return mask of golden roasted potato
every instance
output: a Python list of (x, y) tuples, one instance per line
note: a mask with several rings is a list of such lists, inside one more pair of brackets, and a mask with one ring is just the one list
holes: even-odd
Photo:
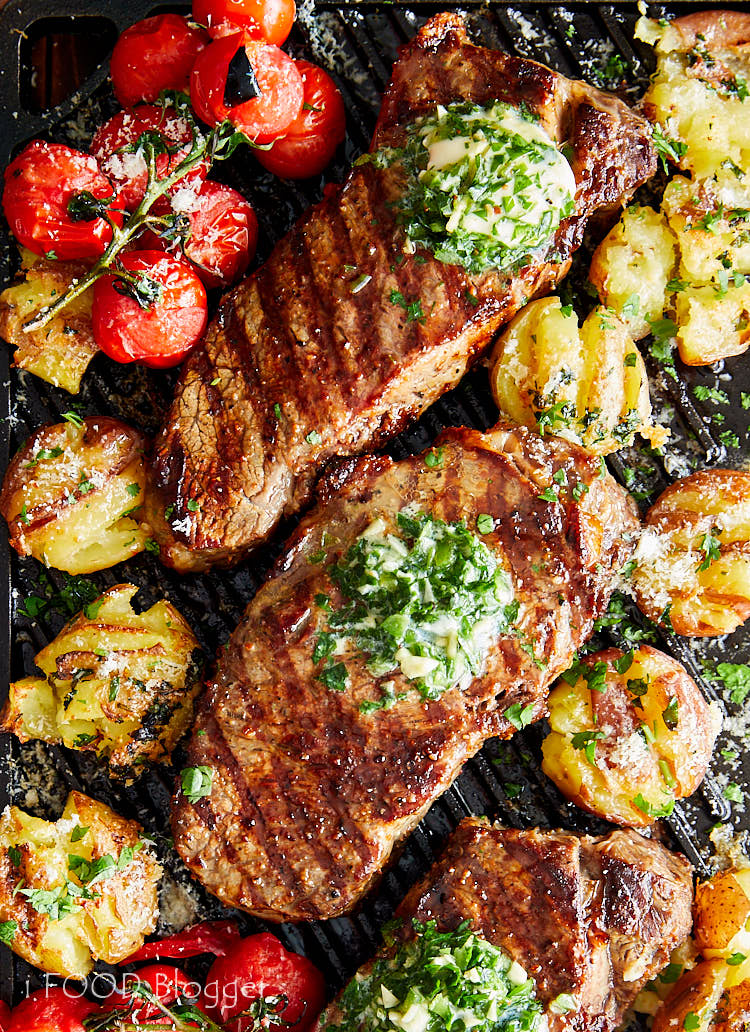
[(723, 959), (729, 961), (732, 969), (726, 981), (727, 986), (743, 981), (750, 973), (750, 868), (721, 870), (711, 878), (697, 886), (693, 911), (694, 921), (693, 934), (697, 945), (705, 959)]
[(0, 511), (9, 524), (11, 544), (23, 556), (32, 555), (47, 565), (76, 575), (107, 568), (136, 554), (145, 548), (149, 536), (132, 517), (142, 505), (145, 488), (144, 450), (146, 442), (142, 434), (111, 417), (95, 417), (43, 427), (35, 432), (15, 456), (6, 473), (0, 493)]
[(750, 616), (750, 473), (719, 469), (701, 471), (678, 481), (665, 490), (646, 515), (645, 526), (635, 553), (636, 566), (632, 581), (638, 607), (652, 620), (672, 626), (676, 633), (687, 636), (721, 635), (733, 631)]
[(52, 974), (82, 978), (90, 972), (96, 959), (115, 964), (130, 955), (154, 929), (158, 915), (157, 886), (162, 869), (142, 839), (140, 824), (120, 817), (108, 807), (80, 793), (71, 792), (59, 821), (50, 823), (11, 806), (0, 817), (0, 916), (5, 940), (19, 956)]
[(46, 381), (73, 393), (78, 393), (82, 376), (98, 349), (93, 337), (91, 316), (93, 288), (72, 301), (60, 314), (39, 330), (27, 331), (23, 326), (43, 309), (56, 301), (70, 286), (73, 281), (85, 275), (89, 268), (81, 262), (63, 262), (44, 259), (22, 249), (23, 271), (19, 280), (0, 294), (0, 334), (15, 350), (14, 365), (28, 370)]
[(693, 968), (701, 959), (691, 936), (677, 947), (671, 953), (669, 963), (651, 980), (647, 982), (634, 1001), (633, 1010), (638, 1013), (652, 1015), (656, 1014), (663, 1001), (671, 992), (674, 984), (685, 972)]
[(549, 722), (551, 731), (543, 743), (543, 770), (564, 794), (577, 805), (614, 823), (643, 827), (672, 811), (675, 799), (692, 794), (705, 774), (720, 726), (719, 710), (708, 706), (694, 681), (679, 662), (645, 644), (628, 654), (613, 648), (588, 657), (559, 681), (549, 697)]
[(35, 658), (44, 678), (28, 677), (10, 685), (9, 697), (0, 716), (0, 728), (18, 736), (23, 741), (39, 739), (76, 749), (90, 750), (108, 759), (111, 775), (132, 779), (144, 765), (168, 760), (174, 747), (192, 721), (194, 699), (201, 689), (199, 644), (186, 622), (168, 601), (160, 601), (139, 615), (132, 610), (131, 600), (139, 588), (125, 583), (109, 589), (82, 612)]
[(663, 25), (642, 18), (637, 25), (636, 35), (656, 46), (657, 68), (643, 101), (645, 114), (658, 125), (654, 135), (658, 143), (665, 138), (673, 161), (698, 179), (712, 176), (723, 163), (730, 163), (741, 177), (750, 170), (750, 100), (746, 83), (750, 78), (750, 15), (734, 12), (701, 12)]
[(674, 276), (677, 265), (676, 239), (664, 215), (649, 207), (629, 206), (623, 213), (619, 221), (597, 248), (592, 259), (589, 275), (590, 282), (597, 288), (601, 303), (610, 308), (626, 323), (634, 340), (638, 340), (650, 333), (650, 322), (662, 318), (667, 302), (667, 285)]
[(711, 1032), (748, 1032), (750, 1028), (750, 981), (745, 981), (732, 985), (728, 984), (718, 1003), (711, 1027)]
[(530, 303), (514, 318), (498, 340), (492, 356), (490, 377), (493, 396), (499, 409), (518, 423), (574, 441), (596, 454), (605, 455), (631, 443), (637, 431), (657, 446), (665, 441), (668, 430), (650, 425), (651, 407), (646, 374), (642, 359), (623, 322), (606, 309), (599, 308), (590, 314), (580, 328), (573, 310), (564, 310), (558, 297), (550, 297)]
[(725, 978), (728, 969), (722, 961), (710, 960), (700, 963), (680, 977), (654, 1017), (652, 1032), (708, 1032), (724, 991)]

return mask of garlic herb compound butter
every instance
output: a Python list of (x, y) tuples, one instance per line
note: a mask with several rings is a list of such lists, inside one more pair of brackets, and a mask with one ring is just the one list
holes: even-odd
[[(337, 658), (353, 650), (366, 654), (368, 670), (377, 678), (399, 671), (427, 698), (435, 698), (454, 685), (465, 686), (480, 671), (487, 648), (510, 626), (518, 613), (510, 577), (488, 546), (462, 522), (446, 522), (408, 506), (396, 516), (397, 533), (389, 532), (383, 519), (377, 518), (327, 573), (343, 597), (343, 605), (333, 609), (328, 596), (318, 597), (318, 603), (328, 612), (326, 629), (317, 634), (312, 660), (321, 666), (318, 678), (330, 689), (345, 690), (348, 678), (347, 666)], [(383, 708), (396, 702), (392, 684), (381, 685), (383, 700), (363, 705), (365, 710)]]
[(408, 173), (408, 186), (399, 203), (399, 218), (412, 245), (427, 248), (442, 262), (461, 265), (474, 274), (491, 268), (512, 270), (529, 256), (549, 246), (562, 220), (573, 213), (576, 184), (570, 163), (532, 113), (498, 101), (487, 107), (461, 103), (438, 107), (434, 115), (420, 119), (411, 128), (406, 146), (396, 154)]
[(369, 972), (355, 976), (344, 991), (338, 1003), (342, 1018), (338, 1024), (326, 1023), (325, 1013), (320, 1021), (324, 1032), (471, 1032), (476, 1029), (498, 1032), (534, 1032), (543, 1026), (542, 1008), (535, 996), (535, 986), (522, 967), (501, 950), (474, 934), (465, 923), (453, 932), (437, 932), (433, 921), (423, 925), (414, 921), (415, 937), (400, 947), (393, 957), (377, 959)]

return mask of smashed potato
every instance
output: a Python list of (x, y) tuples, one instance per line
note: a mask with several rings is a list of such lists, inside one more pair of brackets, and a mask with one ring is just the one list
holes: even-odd
[(656, 46), (657, 68), (643, 100), (644, 112), (657, 126), (655, 142), (679, 168), (692, 172), (694, 178), (710, 178), (724, 163), (732, 166), (741, 177), (750, 170), (750, 97), (747, 85), (750, 75), (750, 16), (737, 12), (705, 11), (663, 24), (643, 18), (637, 23), (636, 36)]
[(750, 868), (721, 870), (711, 878), (697, 886), (693, 911), (694, 919), (693, 934), (697, 945), (705, 959), (724, 959), (731, 968), (726, 979), (726, 986), (738, 984), (750, 976)]
[(702, 471), (680, 480), (665, 490), (646, 515), (645, 526), (634, 556), (636, 565), (631, 578), (638, 606), (650, 618), (687, 637), (728, 634), (750, 617), (750, 473), (720, 469)]
[(658, 446), (666, 440), (667, 430), (650, 424), (651, 410), (647, 378), (642, 359), (623, 322), (606, 309), (598, 308), (579, 326), (577, 318), (570, 308), (564, 309), (557, 297), (551, 297), (531, 302), (515, 317), (498, 340), (492, 356), (490, 377), (493, 396), (500, 410), (517, 422), (543, 433), (552, 433), (581, 444), (595, 454), (605, 455), (633, 442), (636, 431)]
[(721, 1000), (724, 989), (727, 967), (723, 962), (709, 960), (700, 963), (682, 975), (675, 984), (654, 1017), (652, 1032), (679, 1032), (691, 1029), (695, 1032), (707, 1032)]
[(88, 267), (81, 262), (63, 262), (44, 259), (22, 249), (22, 271), (19, 280), (0, 294), (0, 335), (15, 349), (14, 364), (33, 373), (42, 379), (71, 393), (78, 393), (81, 379), (91, 360), (99, 350), (94, 340), (91, 318), (93, 287), (71, 302), (61, 313), (41, 329), (28, 331), (23, 328), (25, 324), (64, 294), (73, 282), (86, 274)]
[(157, 887), (162, 869), (141, 838), (142, 829), (136, 822), (124, 819), (104, 805), (80, 793), (71, 792), (60, 820), (50, 823), (12, 806), (0, 816), (0, 922), (4, 939), (19, 956), (52, 974), (82, 978), (92, 970), (95, 959), (117, 964), (140, 947), (146, 935), (154, 930), (158, 914)]
[(707, 769), (720, 724), (718, 710), (708, 706), (694, 681), (677, 661), (645, 644), (627, 654), (613, 648), (588, 657), (561, 678), (549, 697), (549, 721), (551, 732), (543, 743), (543, 770), (566, 796), (582, 808), (615, 823), (632, 826), (647, 826), (656, 818), (671, 813), (675, 799), (690, 795), (699, 785)]
[(0, 511), (9, 524), (11, 544), (23, 556), (31, 555), (45, 564), (72, 574), (84, 574), (107, 568), (140, 552), (145, 548), (148, 536), (133, 517), (142, 504), (145, 490), (144, 451), (146, 440), (139, 432), (110, 417), (98, 417), (81, 420), (76, 417), (74, 421), (42, 427), (33, 434), (13, 459), (5, 475), (0, 496)]
[(80, 613), (35, 659), (45, 678), (29, 677), (10, 685), (9, 697), (0, 717), (0, 729), (12, 732), (22, 740), (39, 739), (77, 749), (94, 751), (108, 760), (111, 775), (131, 779), (147, 764), (169, 760), (172, 750), (192, 721), (194, 699), (200, 690), (200, 653), (197, 640), (185, 621), (168, 601), (160, 601), (139, 615), (132, 610), (131, 600), (139, 588), (128, 584), (112, 587)]
[(656, 212), (651, 208), (634, 205), (627, 208), (616, 225), (599, 245), (593, 256), (589, 274), (590, 281), (597, 289), (602, 304), (612, 309), (627, 325), (634, 340), (638, 340), (650, 333), (650, 323), (662, 317), (667, 303), (667, 285), (673, 279), (677, 263), (676, 241), (664, 215)]

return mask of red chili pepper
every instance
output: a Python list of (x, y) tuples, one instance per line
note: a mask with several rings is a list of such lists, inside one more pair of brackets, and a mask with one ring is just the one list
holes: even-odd
[(220, 920), (202, 922), (161, 940), (147, 943), (126, 959), (123, 963), (134, 963), (159, 957), (174, 958), (183, 958), (195, 956), (204, 953), (211, 953), (217, 956), (223, 956), (239, 941), (240, 935), (235, 922), (230, 920)]

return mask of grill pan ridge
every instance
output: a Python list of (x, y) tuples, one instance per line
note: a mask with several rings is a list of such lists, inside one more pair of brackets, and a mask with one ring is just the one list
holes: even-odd
[[(332, 992), (377, 948), (379, 929), (412, 884), (427, 869), (458, 822), (468, 814), (484, 814), (515, 827), (548, 826), (600, 833), (608, 826), (566, 803), (538, 766), (544, 728), (536, 724), (506, 742), (490, 741), (466, 766), (455, 784), (432, 808), (389, 865), (380, 882), (353, 915), (324, 922), (273, 927), (290, 948), (306, 953), (324, 972)], [(306, 1), (288, 44), (292, 55), (323, 63), (340, 85), (347, 109), (348, 137), (324, 176), (297, 185), (275, 179), (250, 160), (231, 161), (217, 176), (247, 195), (261, 224), (257, 263), (308, 205), (320, 198), (325, 181), (341, 182), (351, 161), (367, 147), (396, 51), (432, 13), (456, 6), (419, 0), (408, 3)], [(12, 802), (50, 819), (58, 815), (65, 794), (74, 787), (141, 821), (165, 863), (160, 930), (229, 912), (187, 877), (166, 835), (172, 771), (160, 767), (129, 788), (112, 783), (92, 758), (38, 742), (23, 746), (7, 735), (0, 738), (0, 807)], [(72, 96), (50, 111), (31, 111), (28, 102), (30, 40), (45, 30), (84, 29), (87, 18), (107, 18), (118, 32), (137, 19), (164, 9), (186, 11), (187, 5), (158, 6), (151, 0), (13, 0), (0, 11), (0, 163), (4, 167), (21, 144), (37, 134), (84, 148), (97, 124), (116, 111), (104, 61)], [(649, 49), (633, 39), (636, 3), (462, 3), (473, 39), (542, 62), (567, 75), (611, 87), (609, 67), (617, 68), (618, 91), (626, 100), (638, 97), (653, 66)], [(747, 459), (749, 413), (742, 410), (739, 393), (750, 388), (750, 362), (742, 357), (711, 367), (687, 369), (679, 364), (675, 381), (647, 358), (657, 412), (672, 427), (673, 441), (663, 461), (645, 449), (629, 449), (607, 459), (611, 471), (623, 482), (627, 466), (637, 469), (643, 503), (692, 467), (741, 466)], [(152, 434), (170, 397), (174, 375), (118, 365), (99, 355), (87, 373), (78, 399), (10, 366), (8, 347), (0, 345), (0, 467), (33, 429), (77, 405), (82, 415), (112, 414)], [(146, 555), (91, 577), (101, 589), (126, 580), (142, 586), (136, 604), (166, 595), (191, 623), (210, 659), (228, 637), (282, 546), (289, 523), (261, 550), (234, 570), (181, 577)], [(10, 551), (4, 525), (0, 534), (3, 609), (0, 619), (0, 699), (5, 697), (8, 681), (34, 672), (33, 656), (59, 631), (65, 617), (51, 610), (33, 621), (23, 614), (23, 599), (62, 588), (64, 577)], [(707, 834), (717, 821), (731, 822), (737, 832), (750, 827), (741, 803), (731, 809), (722, 791), (729, 779), (750, 788), (750, 768), (724, 770), (719, 761), (692, 800), (677, 804), (664, 832), (703, 874), (712, 851)], [(497, 420), (484, 369), (478, 368), (386, 448), (396, 459), (425, 448), (443, 427), (463, 424), (485, 429)], [(655, 643), (684, 663), (708, 695), (735, 716), (742, 708), (727, 702), (707, 673), (721, 660), (750, 661), (750, 631), (700, 643), (659, 632)], [(43, 983), (43, 975), (4, 948), (0, 952), (0, 996), (13, 1003)], [(720, 386), (731, 397), (721, 429), (735, 431), (743, 447), (727, 452), (712, 421), (712, 406), (694, 401), (693, 386)], [(0, 227), (0, 278), (4, 284), (16, 270), (15, 249), (4, 222)], [(684, 13), (694, 5), (679, 3), (652, 7), (655, 17)], [(612, 626), (601, 633), (601, 645), (623, 645), (622, 627)], [(244, 933), (272, 926), (240, 914)], [(585, 244), (575, 265), (584, 280), (590, 254)]]

